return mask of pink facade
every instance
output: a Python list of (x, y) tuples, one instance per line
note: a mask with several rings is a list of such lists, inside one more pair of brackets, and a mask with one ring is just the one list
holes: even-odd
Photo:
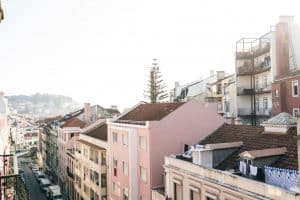
[(81, 129), (78, 127), (66, 127), (68, 128), (63, 128), (59, 129), (58, 138), (58, 176), (60, 179), (60, 185), (62, 186), (66, 183), (67, 173), (67, 155), (66, 153), (68, 149), (74, 149), (75, 147), (75, 143), (79, 136), (79, 133)]
[[(159, 121), (149, 121), (142, 125), (137, 125), (125, 123), (115, 123), (117, 122), (108, 123), (108, 141), (110, 148), (110, 162), (109, 177), (110, 199), (123, 199), (123, 196), (128, 194), (129, 199), (134, 199), (151, 200), (151, 188), (162, 185), (163, 175), (163, 169), (164, 157), (173, 154), (182, 153), (184, 149), (184, 144), (192, 144), (211, 133), (223, 124), (225, 120), (215, 112), (216, 108), (215, 105), (206, 106), (197, 102), (192, 101), (184, 104)], [(125, 175), (123, 171), (124, 166), (123, 162), (128, 163), (128, 175)], [(117, 160), (117, 167), (114, 161)], [(128, 143), (125, 141), (128, 137)], [(117, 134), (117, 143), (116, 141)]]

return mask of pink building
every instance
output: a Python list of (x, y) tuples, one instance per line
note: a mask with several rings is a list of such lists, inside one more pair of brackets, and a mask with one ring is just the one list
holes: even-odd
[(116, 120), (112, 122), (108, 122), (108, 142), (110, 147), (109, 166), (109, 197), (114, 200), (123, 199), (151, 200), (151, 188), (161, 186), (163, 182), (164, 174), (163, 169), (164, 157), (176, 153), (183, 153), (186, 144), (192, 144), (196, 141), (202, 139), (222, 125), (226, 121), (215, 112), (217, 105), (206, 105), (193, 101), (185, 103), (176, 103), (140, 104), (136, 106), (128, 112), (122, 115)]
[(86, 123), (79, 119), (75, 117), (68, 119), (67, 121), (62, 124), (58, 130), (58, 167), (57, 171), (59, 179), (59, 184), (64, 191), (66, 185), (67, 179), (67, 155), (66, 157), (67, 150), (73, 150), (75, 147), (75, 143), (79, 136), (79, 134), (81, 130), (86, 124)]

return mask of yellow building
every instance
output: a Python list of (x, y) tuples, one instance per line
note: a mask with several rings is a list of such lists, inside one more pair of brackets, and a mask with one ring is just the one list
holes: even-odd
[(84, 129), (80, 135), (79, 140), (76, 141), (76, 147), (74, 157), (75, 161), (73, 172), (71, 168), (69, 172), (74, 173), (74, 183), (75, 193), (73, 199), (78, 200), (91, 200), (89, 199), (98, 200), (104, 200), (108, 199), (107, 184), (108, 180), (107, 171), (107, 158), (108, 154), (107, 133), (107, 127), (106, 123), (101, 120), (96, 122), (90, 126)]

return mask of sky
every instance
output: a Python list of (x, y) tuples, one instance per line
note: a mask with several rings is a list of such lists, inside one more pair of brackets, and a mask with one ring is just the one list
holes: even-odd
[(168, 89), (171, 89), (176, 81), (183, 84), (207, 77), (211, 70), (224, 70), (228, 73), (234, 73), (234, 54), (236, 41), (243, 37), (257, 37), (269, 31), (278, 21), (280, 15), (295, 15), (295, 21), (299, 22), (300, 16), (299, 12), (300, 2), (296, 0), (275, 1), (267, 0), (254, 0), (250, 1), (234, 0), (211, 0), (207, 1), (195, 0), (59, 0), (1, 0), (5, 15), (5, 20), (0, 23), (0, 90), (5, 91), (6, 95), (21, 94), (47, 93), (60, 94), (72, 97), (75, 101), (96, 103), (104, 106), (117, 105), (121, 108), (130, 107), (143, 100), (152, 59), (156, 58)]

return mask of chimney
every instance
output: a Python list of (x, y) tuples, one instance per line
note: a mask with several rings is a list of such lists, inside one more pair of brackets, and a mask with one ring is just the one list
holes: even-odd
[(84, 103), (84, 119), (87, 123), (91, 122), (92, 118), (91, 107), (90, 103)]
[(276, 49), (275, 57), (276, 55), (276, 75), (278, 76), (287, 74), (289, 71), (289, 23), (290, 19), (286, 17), (280, 17), (280, 19), (279, 23), (276, 24), (276, 30), (275, 35)]
[(217, 74), (217, 80), (219, 80), (224, 79), (225, 75), (225, 71), (218, 71), (216, 72)]

